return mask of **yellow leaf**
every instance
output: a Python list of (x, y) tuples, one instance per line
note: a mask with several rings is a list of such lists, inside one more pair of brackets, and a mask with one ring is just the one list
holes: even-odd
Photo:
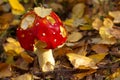
[(69, 60), (74, 67), (75, 68), (79, 68), (81, 66), (88, 67), (93, 69), (97, 69), (97, 66), (96, 66), (94, 61), (88, 57), (83, 56), (78, 54), (73, 53), (69, 53), (67, 54), (66, 54)]
[(73, 26), (74, 19), (66, 19), (64, 22), (65, 25), (69, 26)]
[(99, 32), (100, 35), (102, 39), (101, 43), (108, 44), (112, 44), (116, 43), (116, 39), (115, 38), (111, 33), (112, 27), (113, 29), (113, 23), (109, 18), (105, 18), (103, 24), (104, 25), (100, 27)]
[(120, 80), (120, 68), (118, 68), (117, 71), (107, 77), (105, 80)]
[(109, 14), (111, 16), (114, 18), (113, 22), (116, 23), (120, 23), (120, 11), (110, 11)]
[(10, 37), (8, 38), (7, 39), (7, 43), (3, 44), (4, 49), (6, 52), (10, 50), (12, 50), (16, 52), (18, 54), (24, 51), (24, 49), (20, 46), (19, 42), (14, 39)]
[(90, 30), (94, 29), (90, 26), (92, 25), (82, 25), (84, 26), (80, 26), (79, 29), (82, 30)]
[(97, 53), (99, 54), (95, 54), (88, 57), (94, 60), (93, 61), (97, 64), (98, 63), (105, 58), (105, 56), (109, 53)]
[(106, 27), (101, 27), (99, 31), (100, 36), (102, 37), (102, 41), (99, 43), (108, 44), (112, 44), (116, 43), (116, 39), (115, 38), (112, 34), (111, 36), (110, 29)]
[(8, 0), (12, 8), (12, 13), (16, 15), (20, 15), (24, 13), (25, 11), (24, 6), (23, 8), (22, 4), (20, 4), (18, 0)]
[(102, 20), (101, 20), (98, 18), (97, 18), (93, 21), (92, 26), (93, 28), (97, 30), (99, 30), (99, 29), (103, 24)]

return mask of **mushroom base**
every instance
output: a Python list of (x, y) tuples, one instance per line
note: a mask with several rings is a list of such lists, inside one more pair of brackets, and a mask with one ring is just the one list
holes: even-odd
[(54, 70), (55, 62), (52, 52), (52, 50), (50, 49), (40, 49), (36, 50), (39, 63), (40, 67), (41, 68), (43, 72), (51, 71)]

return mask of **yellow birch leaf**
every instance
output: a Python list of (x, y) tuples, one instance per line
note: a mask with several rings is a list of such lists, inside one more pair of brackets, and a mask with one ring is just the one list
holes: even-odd
[(69, 60), (74, 67), (75, 68), (80, 68), (80, 66), (81, 66), (87, 67), (88, 70), (88, 67), (94, 69), (97, 69), (97, 65), (96, 67), (95, 63), (91, 58), (83, 56), (78, 54), (72, 53), (68, 53), (66, 54)]
[(22, 4), (20, 4), (18, 0), (8, 0), (12, 8), (12, 13), (16, 15), (20, 15), (24, 13), (25, 11), (25, 10)]
[(98, 63), (105, 58), (105, 56), (109, 53), (97, 53), (99, 54), (95, 54), (88, 57), (94, 60), (93, 61), (97, 64)]

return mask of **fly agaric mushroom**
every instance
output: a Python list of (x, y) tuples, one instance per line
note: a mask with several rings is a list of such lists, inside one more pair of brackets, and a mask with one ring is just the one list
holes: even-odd
[(20, 27), (18, 27), (17, 32), (17, 37), (22, 47), (27, 50), (36, 50), (40, 66), (43, 72), (50, 71), (52, 71), (53, 70), (55, 65), (55, 61), (52, 53), (52, 49), (57, 48), (57, 47), (62, 45), (66, 40), (67, 36), (67, 33), (64, 27), (63, 26), (62, 21), (60, 19), (51, 9), (42, 7), (35, 7), (34, 10), (32, 10), (26, 13), (23, 17), (20, 24)]

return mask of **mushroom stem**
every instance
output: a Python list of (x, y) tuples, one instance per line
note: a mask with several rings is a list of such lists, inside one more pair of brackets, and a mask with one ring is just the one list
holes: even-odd
[(54, 70), (55, 62), (52, 52), (52, 49), (38, 49), (36, 50), (39, 63), (40, 67), (41, 68), (43, 72), (51, 71)]

